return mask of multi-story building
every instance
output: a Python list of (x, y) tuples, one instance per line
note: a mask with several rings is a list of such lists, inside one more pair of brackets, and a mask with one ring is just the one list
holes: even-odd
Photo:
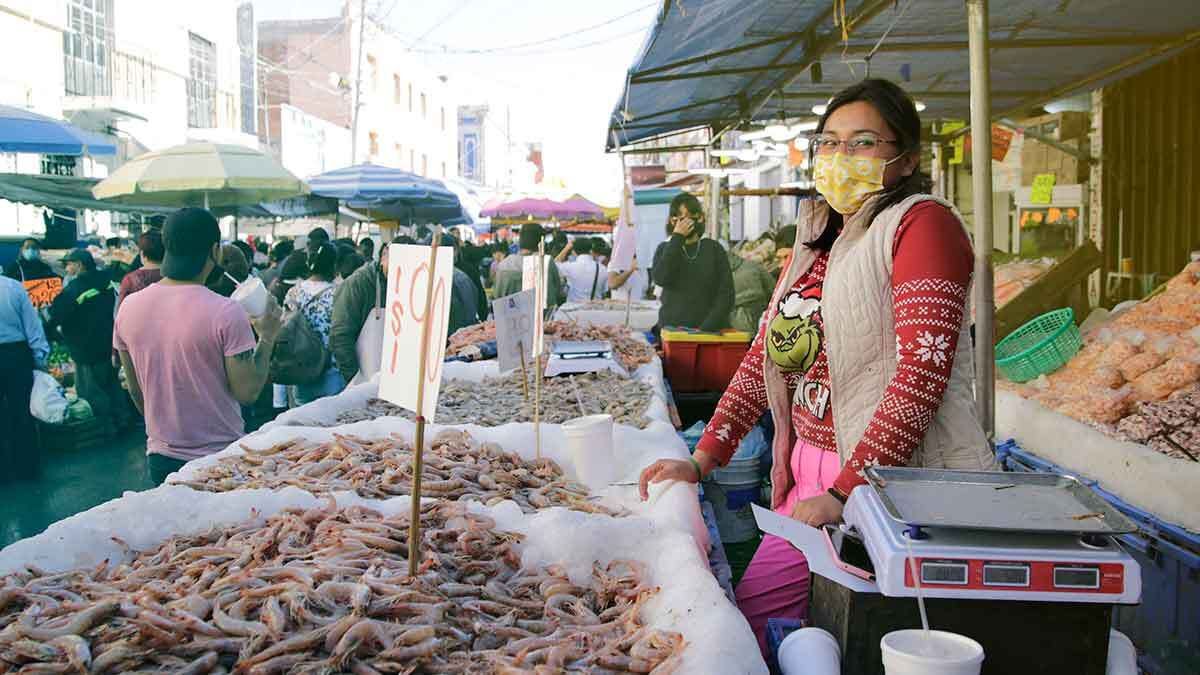
[[(99, 177), (133, 156), (198, 139), (257, 146), (255, 105), (257, 97), (253, 5), (243, 0), (211, 0), (205, 3), (182, 3), (153, 0), (0, 0), (0, 58), (5, 65), (0, 75), (0, 103), (24, 107), (115, 138), (118, 154), (95, 159), (21, 154), (0, 154), (0, 172), (49, 173)], [(43, 231), (43, 209), (0, 202), (0, 231), (13, 235)], [(89, 213), (79, 230), (108, 233), (107, 215)]]
[[(346, 2), (339, 17), (299, 21), (265, 21), (258, 24), (259, 52), (264, 70), (265, 110), (259, 132), (264, 143), (277, 155), (299, 161), (288, 144), (305, 142), (299, 137), (284, 132), (285, 105), (293, 107), (348, 130), (354, 123), (355, 87), (358, 82), (359, 32), (363, 28), (359, 113), (353, 162), (368, 161), (401, 169), (432, 178), (454, 177), (458, 171), (458, 107), (445, 77), (429, 68), (385, 27), (366, 16), (364, 27), (357, 2)], [(309, 147), (309, 151), (329, 154), (328, 150)]]

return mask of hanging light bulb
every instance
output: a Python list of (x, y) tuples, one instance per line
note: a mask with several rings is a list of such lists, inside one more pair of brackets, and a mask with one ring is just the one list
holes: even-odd
[(817, 115), (822, 116), (826, 113), (828, 108), (826, 104), (817, 104), (812, 107), (812, 112)]
[(926, 105), (923, 101), (917, 100), (915, 102), (915, 108), (918, 112), (922, 112), (926, 109)]

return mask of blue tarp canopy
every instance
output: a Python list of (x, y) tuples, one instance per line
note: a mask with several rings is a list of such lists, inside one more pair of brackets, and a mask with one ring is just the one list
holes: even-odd
[(60, 209), (92, 210), (141, 214), (145, 215), (166, 214), (176, 210), (171, 207), (163, 207), (119, 204), (95, 199), (92, 194), (92, 189), (100, 180), (84, 177), (2, 173), (0, 177), (0, 198), (8, 201)]
[(0, 105), (0, 152), (72, 155), (113, 155), (116, 151), (115, 144), (105, 136), (80, 129), (66, 122), (47, 117), (22, 108)]
[[(926, 106), (925, 119), (969, 119), (969, 95), (966, 12), (964, 0), (845, 0), (848, 40), (836, 20), (834, 0), (671, 0), (664, 3), (650, 36), (631, 69), (611, 119), (608, 139), (609, 149), (685, 129), (708, 126), (717, 133), (752, 120), (806, 116), (841, 88), (864, 78), (868, 74), (897, 81)], [(1195, 0), (1006, 0), (989, 2), (992, 106), (995, 118), (1017, 115), (1050, 100), (1099, 87), (1150, 66), (1200, 42), (1200, 13)]]

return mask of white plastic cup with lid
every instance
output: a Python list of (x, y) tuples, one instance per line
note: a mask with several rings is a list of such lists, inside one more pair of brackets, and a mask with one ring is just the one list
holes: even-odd
[(572, 419), (562, 424), (568, 453), (575, 468), (576, 474), (575, 478), (592, 490), (598, 490), (606, 487), (615, 479), (616, 469), (613, 448), (613, 420), (610, 414), (600, 414)]
[(777, 658), (778, 664), (783, 675), (841, 675), (840, 656), (840, 649), (837, 641), (832, 634), (820, 628), (808, 627), (796, 630), (787, 635), (778, 647)]
[(258, 277), (251, 276), (239, 284), (231, 295), (231, 299), (238, 303), (250, 316), (256, 318), (262, 316), (267, 310), (269, 297), (266, 287)]
[(887, 633), (881, 640), (882, 659), (886, 675), (979, 675), (984, 658), (984, 651), (981, 645), (969, 637), (944, 631), (916, 629), (906, 629)]

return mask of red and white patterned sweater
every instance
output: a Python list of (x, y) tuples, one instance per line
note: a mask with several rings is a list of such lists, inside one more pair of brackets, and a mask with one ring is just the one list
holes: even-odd
[[(894, 242), (892, 284), (898, 356), (898, 367), (861, 440), (834, 483), (834, 490), (845, 496), (865, 480), (861, 472), (868, 465), (905, 465), (919, 444), (940, 405), (949, 379), (966, 305), (974, 255), (964, 229), (950, 211), (935, 202), (921, 202), (909, 210), (901, 220)], [(766, 329), (763, 325), (724, 394), (697, 447), (724, 465), (735, 451), (741, 440), (769, 408), (762, 369)], [(836, 452), (828, 363), (823, 335), (819, 354), (807, 372), (784, 374), (793, 401), (791, 419), (797, 437), (826, 451)], [(805, 298), (820, 298), (828, 257), (824, 252), (791, 288)], [(811, 318), (824, 331), (819, 308)]]

